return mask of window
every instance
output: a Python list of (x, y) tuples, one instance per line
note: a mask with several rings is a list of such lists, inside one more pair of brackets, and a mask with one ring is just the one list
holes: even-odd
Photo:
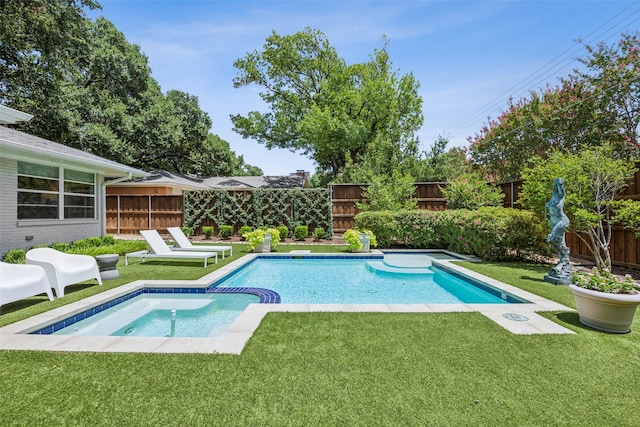
[(18, 161), (18, 219), (56, 219), (95, 218), (95, 174), (68, 169)]

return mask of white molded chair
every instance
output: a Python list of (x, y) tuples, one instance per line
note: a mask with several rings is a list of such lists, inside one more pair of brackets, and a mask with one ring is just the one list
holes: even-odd
[(128, 257), (138, 257), (142, 259), (142, 261), (147, 258), (167, 258), (190, 259), (203, 259), (205, 268), (207, 265), (207, 259), (214, 257), (217, 264), (218, 258), (217, 252), (176, 251), (172, 251), (170, 247), (165, 242), (156, 230), (141, 230), (140, 232), (150, 246), (151, 251), (144, 250), (125, 254), (125, 264), (128, 265)]
[(223, 260), (225, 257), (225, 251), (229, 251), (229, 256), (232, 256), (232, 246), (222, 246), (204, 245), (200, 245), (194, 246), (188, 238), (183, 232), (180, 227), (169, 227), (167, 229), (177, 244), (179, 248), (172, 248), (172, 250), (177, 251), (212, 251), (221, 252)]
[(25, 298), (45, 293), (51, 302), (54, 299), (48, 279), (45, 271), (42, 267), (34, 265), (14, 264), (0, 262), (0, 305), (20, 300)]
[(69, 254), (50, 248), (36, 248), (29, 250), (26, 254), (26, 264), (38, 265), (44, 268), (51, 286), (55, 291), (57, 297), (64, 297), (64, 287), (91, 279), (96, 279), (99, 285), (103, 284), (99, 273), (99, 269), (95, 258), (89, 255), (73, 254)]

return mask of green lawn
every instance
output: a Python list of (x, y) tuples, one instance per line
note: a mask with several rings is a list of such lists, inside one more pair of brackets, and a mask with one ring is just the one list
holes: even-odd
[[(604, 334), (581, 326), (574, 312), (546, 314), (550, 318), (578, 333), (574, 335), (518, 336), (510, 333), (478, 313), (412, 314), (358, 313), (269, 313), (240, 355), (104, 354), (0, 351), (0, 425), (159, 425), (274, 426), (347, 425), (378, 426), (424, 425), (637, 426), (640, 401), (640, 321), (637, 316), (631, 333), (623, 335)], [(548, 267), (522, 264), (464, 264), (464, 266), (573, 307), (573, 300), (568, 289), (547, 284), (540, 280)], [(160, 274), (165, 278), (177, 273), (180, 278), (197, 277), (210, 269), (149, 263), (122, 268), (123, 276)], [(41, 303), (0, 316), (22, 317), (25, 312), (48, 303)], [(86, 297), (97, 285), (68, 294)], [(342, 249), (313, 247), (317, 251)]]

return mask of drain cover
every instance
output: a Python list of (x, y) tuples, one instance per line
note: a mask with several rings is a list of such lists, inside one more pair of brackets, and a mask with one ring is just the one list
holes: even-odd
[(502, 315), (503, 317), (509, 320), (521, 322), (525, 322), (529, 320), (530, 319), (526, 316), (520, 314), (512, 313), (506, 313)]

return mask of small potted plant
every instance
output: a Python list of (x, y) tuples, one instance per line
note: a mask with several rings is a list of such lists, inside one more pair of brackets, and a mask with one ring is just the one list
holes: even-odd
[(580, 322), (588, 326), (604, 331), (616, 333), (629, 333), (637, 307), (640, 303), (640, 288), (628, 274), (621, 281), (606, 270), (594, 268), (590, 275), (577, 273), (573, 275), (572, 284), (568, 286), (575, 298), (579, 316)]
[(343, 237), (345, 241), (348, 245), (348, 249), (353, 252), (368, 252), (371, 246), (376, 246), (377, 244), (375, 236), (372, 231), (365, 229), (360, 230), (358, 229), (349, 229), (344, 233)]
[(267, 229), (259, 228), (255, 230), (242, 234), (248, 244), (248, 250), (255, 252), (269, 252), (276, 247), (280, 240), (278, 229)]

